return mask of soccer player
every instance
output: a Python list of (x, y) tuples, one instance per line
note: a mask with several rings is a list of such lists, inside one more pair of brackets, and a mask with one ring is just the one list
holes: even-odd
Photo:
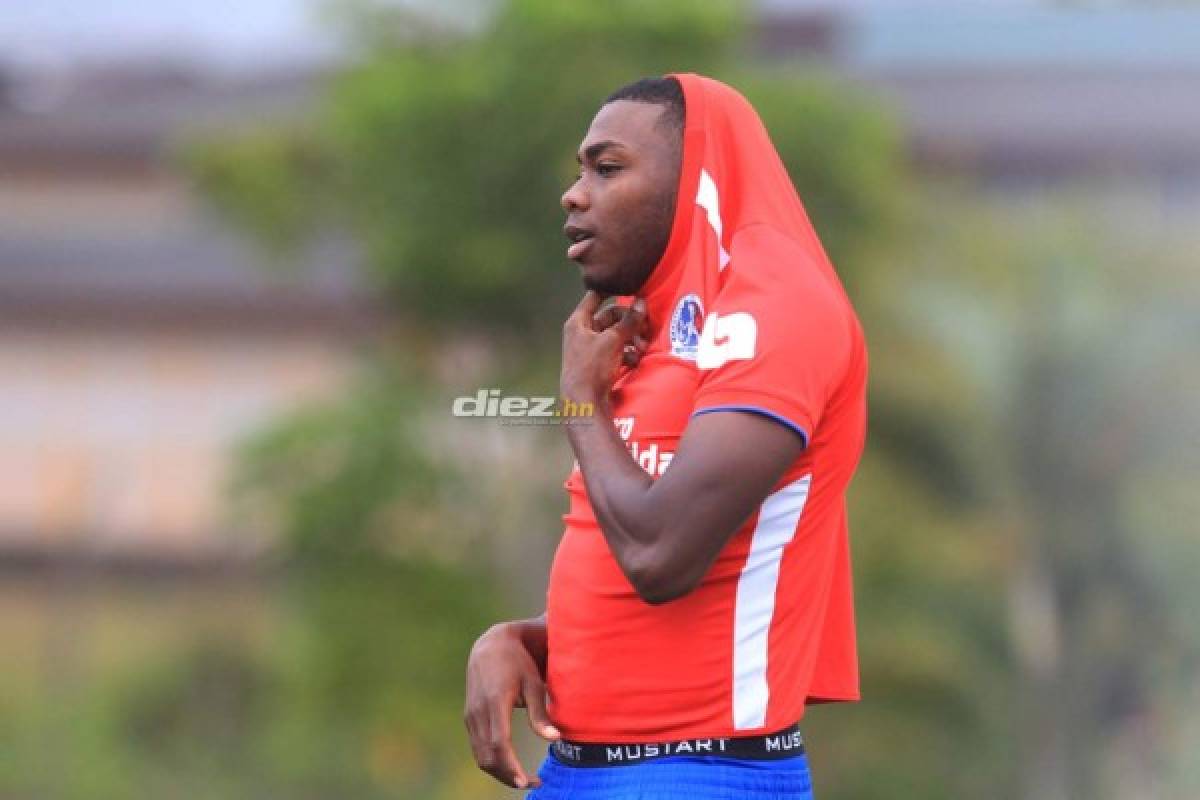
[[(587, 292), (563, 328), (562, 397), (594, 406), (595, 416), (565, 426), (577, 462), (565, 484), (571, 502), (550, 577), (545, 616), (495, 625), (479, 638), (468, 660), (465, 720), (479, 767), (510, 786), (535, 789), (530, 798), (810, 798), (811, 778), (798, 725), (807, 704), (859, 699), (845, 494), (864, 444), (867, 358), (860, 324), (757, 113), (739, 93), (718, 81), (686, 73), (630, 83), (610, 96), (596, 114), (579, 150), (580, 175), (562, 196), (569, 258), (578, 263)], [(510, 745), (510, 719), (516, 706), (526, 707), (532, 729), (551, 743), (537, 778), (526, 773)]]

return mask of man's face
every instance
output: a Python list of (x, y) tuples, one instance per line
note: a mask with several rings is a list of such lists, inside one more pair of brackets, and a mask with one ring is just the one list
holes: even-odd
[(621, 100), (604, 105), (595, 117), (579, 149), (580, 175), (562, 196), (561, 202), (568, 215), (564, 232), (572, 242), (566, 254), (580, 265), (585, 286), (606, 295), (633, 295), (641, 288), (662, 256), (669, 240), (673, 221), (682, 150), (679, 132), (658, 122), (666, 109), (658, 104)]

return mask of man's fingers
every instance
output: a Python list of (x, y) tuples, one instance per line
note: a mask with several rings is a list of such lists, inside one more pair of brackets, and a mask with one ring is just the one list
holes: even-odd
[(600, 333), (618, 322), (626, 311), (625, 308), (615, 303), (598, 310), (593, 316), (593, 330)]
[(645, 320), (645, 300), (638, 298), (617, 323), (615, 327), (620, 338), (624, 342), (630, 342), (638, 335), (642, 333)]
[(582, 319), (583, 323), (590, 326), (592, 321), (604, 298), (598, 292), (588, 289), (570, 318), (575, 319)]
[(650, 343), (639, 334), (636, 334), (630, 343), (623, 345), (622, 352), (622, 362), (629, 367), (635, 367), (648, 349)]
[(489, 766), (480, 765), (485, 771), (499, 781), (513, 788), (522, 789), (536, 787), (540, 783), (536, 777), (530, 780), (519, 763), (511, 744), (495, 747), (489, 753), (487, 759)]
[(467, 710), (464, 716), (475, 761), (481, 770), (491, 775), (499, 781), (513, 788), (532, 788), (541, 784), (537, 777), (530, 778), (525, 772), (517, 758), (511, 742), (511, 710), (513, 703), (486, 703)]
[(490, 715), (490, 724), (486, 741), (483, 746), (483, 760), (477, 759), (481, 768), (502, 782), (515, 788), (527, 788), (532, 784), (517, 758), (511, 742), (511, 709), (493, 707)]
[(531, 678), (525, 681), (522, 688), (523, 701), (528, 713), (529, 724), (536, 734), (550, 741), (554, 741), (562, 737), (558, 730), (550, 721), (545, 705), (545, 691), (543, 682), (539, 679)]
[[(633, 311), (640, 301), (635, 301), (634, 306), (624, 306), (614, 303), (604, 306), (593, 315), (593, 329), (597, 332), (601, 332), (620, 322)], [(643, 341), (651, 334), (649, 317), (644, 313), (644, 303), (643, 301), (637, 319), (637, 335)]]

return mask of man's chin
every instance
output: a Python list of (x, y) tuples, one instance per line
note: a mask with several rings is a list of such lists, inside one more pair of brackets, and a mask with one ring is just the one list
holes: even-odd
[(639, 286), (628, 286), (628, 281), (622, 281), (619, 276), (606, 273), (593, 267), (583, 266), (581, 272), (582, 282), (585, 288), (606, 296), (622, 296), (635, 294)]
[(581, 278), (585, 289), (595, 291), (603, 295), (611, 295), (615, 293), (612, 290), (613, 282), (606, 276), (584, 267), (581, 271)]

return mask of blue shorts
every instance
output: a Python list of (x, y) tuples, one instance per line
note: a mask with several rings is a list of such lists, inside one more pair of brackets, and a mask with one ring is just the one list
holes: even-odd
[(538, 772), (543, 785), (526, 796), (528, 800), (813, 800), (811, 778), (806, 755), (776, 760), (741, 760), (711, 756), (674, 756), (655, 759), (638, 765), (586, 767), (566, 765), (549, 753)]

